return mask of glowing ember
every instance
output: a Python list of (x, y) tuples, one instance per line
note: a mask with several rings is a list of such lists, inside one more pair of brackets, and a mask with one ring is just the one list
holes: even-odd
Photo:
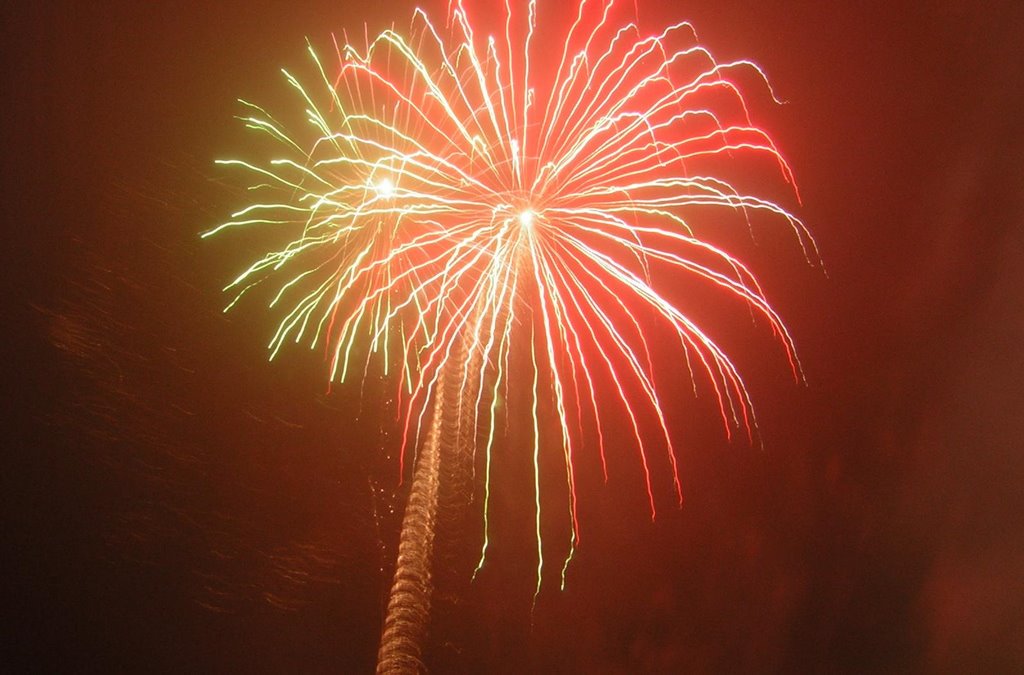
[(379, 196), (383, 199), (389, 199), (394, 195), (395, 187), (390, 179), (385, 178), (379, 181), (376, 185), (376, 190)]

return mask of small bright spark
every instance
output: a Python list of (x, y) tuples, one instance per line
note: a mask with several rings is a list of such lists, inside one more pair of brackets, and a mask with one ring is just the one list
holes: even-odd
[(376, 190), (379, 196), (384, 199), (389, 199), (394, 195), (395, 187), (392, 181), (387, 178), (383, 178), (376, 185)]
[(519, 221), (522, 227), (528, 229), (532, 228), (534, 223), (535, 215), (531, 209), (527, 209), (522, 211), (519, 215)]

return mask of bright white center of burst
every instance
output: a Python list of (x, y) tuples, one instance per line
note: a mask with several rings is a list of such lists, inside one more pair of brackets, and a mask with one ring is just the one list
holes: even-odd
[(376, 190), (379, 196), (386, 199), (394, 195), (394, 185), (390, 179), (385, 178), (376, 183)]
[(527, 209), (519, 213), (519, 220), (522, 227), (527, 228), (531, 228), (534, 222), (535, 215), (533, 211), (529, 209)]

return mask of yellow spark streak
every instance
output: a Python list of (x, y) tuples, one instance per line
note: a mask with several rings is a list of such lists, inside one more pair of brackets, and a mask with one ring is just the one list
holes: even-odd
[(535, 521), (537, 544), (537, 582), (533, 598), (534, 605), (539, 594), (543, 575), (543, 544), (541, 528), (541, 501), (540, 478), (540, 430), (538, 414), (539, 402), (539, 373), (537, 365), (536, 352), (533, 341), (534, 337), (531, 333), (531, 356), (533, 367), (532, 403), (533, 437), (534, 444), (533, 453), (535, 512)]

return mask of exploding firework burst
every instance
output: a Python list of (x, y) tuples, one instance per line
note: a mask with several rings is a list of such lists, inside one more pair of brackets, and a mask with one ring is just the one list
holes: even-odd
[[(237, 301), (264, 281), (274, 287), (267, 297), (283, 318), (270, 343), (271, 359), (289, 341), (326, 351), (331, 381), (364, 376), (375, 363), (397, 375), (405, 428), (402, 453), (430, 423), (429, 406), (455, 368), (467, 394), (456, 405), (480, 425), (485, 529), (501, 397), (510, 386), (528, 389), (531, 415), (540, 580), (542, 567), (540, 455), (556, 451), (563, 459), (571, 540), (561, 579), (578, 543), (577, 464), (582, 452), (595, 452), (607, 476), (606, 431), (613, 418), (627, 426), (642, 469), (652, 518), (656, 507), (651, 453), (665, 452), (677, 498), (682, 501), (679, 467), (650, 343), (652, 332), (672, 337), (689, 368), (695, 388), (711, 395), (727, 433), (755, 433), (751, 400), (735, 365), (671, 290), (680, 279), (694, 280), (733, 298), (770, 329), (799, 378), (792, 340), (749, 267), (715, 241), (720, 229), (765, 218), (791, 229), (810, 259), (815, 257), (812, 240), (796, 216), (728, 175), (729, 165), (769, 166), (797, 199), (791, 171), (770, 137), (752, 123), (734, 74), (754, 75), (770, 93), (761, 69), (749, 61), (717, 62), (685, 22), (646, 35), (611, 1), (577, 3), (561, 29), (540, 22), (537, 5), (506, 2), (503, 22), (484, 35), (460, 1), (451, 2), (442, 23), (416, 9), (407, 36), (389, 29), (358, 47), (343, 39), (329, 63), (308, 49), (318, 74), (311, 86), (284, 72), (305, 107), (305, 124), (294, 129), (247, 102), (244, 124), (272, 139), (279, 155), (263, 163), (229, 160), (256, 178), (250, 189), (260, 197), (207, 235), (231, 228), (268, 229), (288, 242), (252, 264), (228, 286)], [(528, 377), (510, 375), (516, 348), (533, 367)], [(547, 437), (539, 420), (543, 409), (553, 410), (556, 432)]]

